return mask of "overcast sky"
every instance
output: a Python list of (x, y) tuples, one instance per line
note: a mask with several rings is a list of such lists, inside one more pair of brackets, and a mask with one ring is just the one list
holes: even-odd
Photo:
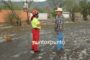
[[(36, 2), (42, 2), (47, 0), (32, 0)], [(18, 1), (16, 2), (21, 1), (27, 1), (25, 0), (10, 0), (13, 1)], [(7, 1), (8, 0), (6, 0), (6, 1)], [(29, 1), (30, 1), (31, 0), (29, 0)]]

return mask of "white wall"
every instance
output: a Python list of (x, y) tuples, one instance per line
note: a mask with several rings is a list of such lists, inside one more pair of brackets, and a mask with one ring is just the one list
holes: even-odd
[(39, 19), (42, 20), (47, 20), (48, 18), (48, 13), (39, 13)]
[(66, 19), (71, 17), (70, 16), (69, 14), (71, 13), (67, 12), (63, 12), (64, 19), (65, 17)]

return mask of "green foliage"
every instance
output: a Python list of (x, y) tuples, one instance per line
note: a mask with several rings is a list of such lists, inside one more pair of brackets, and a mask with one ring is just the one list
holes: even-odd
[(47, 10), (44, 8), (37, 7), (33, 8), (36, 9), (41, 13), (47, 13)]
[(77, 2), (79, 0), (65, 0), (64, 3), (64, 9), (67, 11), (71, 11), (72, 10), (73, 12), (77, 12), (81, 9), (80, 8)]
[(88, 13), (90, 16), (90, 3), (89, 1), (87, 7), (88, 5)]
[(65, 10), (70, 12), (70, 17), (73, 22), (75, 21), (75, 11), (76, 13), (79, 9), (78, 10), (78, 5), (76, 1), (78, 0), (64, 0), (64, 8)]
[(56, 15), (54, 9), (51, 13), (52, 17), (55, 17)]
[(11, 10), (9, 9), (17, 10), (21, 10), (23, 8), (10, 1), (6, 2), (7, 1), (2, 1), (2, 5), (0, 5), (0, 8), (4, 9), (8, 9)]
[(87, 18), (88, 14), (89, 11), (88, 8), (89, 7), (88, 0), (82, 0), (81, 2), (80, 0), (80, 4), (79, 2), (81, 9), (81, 11), (80, 11), (83, 16), (83, 18), (85, 21), (89, 19)]
[[(16, 6), (12, 6), (14, 10), (21, 10), (23, 8)], [(5, 6), (0, 6), (1, 9), (6, 9), (4, 10), (9, 9), (10, 9), (8, 6), (4, 5)]]
[[(88, 20), (87, 17), (89, 13), (90, 15), (90, 2), (87, 0), (65, 0), (64, 3), (65, 4), (64, 7), (66, 10), (67, 12), (68, 10), (71, 14), (72, 15), (70, 16), (74, 15), (75, 12), (81, 12), (82, 16), (83, 14), (83, 18), (84, 20)], [(75, 16), (73, 16), (73, 17), (74, 17)]]

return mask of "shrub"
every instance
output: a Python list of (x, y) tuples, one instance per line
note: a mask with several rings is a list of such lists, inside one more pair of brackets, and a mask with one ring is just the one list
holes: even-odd
[(17, 26), (15, 25), (20, 26), (21, 24), (21, 20), (19, 16), (14, 13), (9, 13), (6, 17), (6, 22), (11, 25), (14, 25)]

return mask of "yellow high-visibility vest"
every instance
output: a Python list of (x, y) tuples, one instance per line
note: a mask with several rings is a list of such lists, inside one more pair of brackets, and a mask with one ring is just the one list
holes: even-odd
[(32, 18), (34, 19), (31, 21), (32, 28), (36, 28), (41, 29), (41, 26), (37, 26), (40, 25), (40, 21), (36, 18)]

